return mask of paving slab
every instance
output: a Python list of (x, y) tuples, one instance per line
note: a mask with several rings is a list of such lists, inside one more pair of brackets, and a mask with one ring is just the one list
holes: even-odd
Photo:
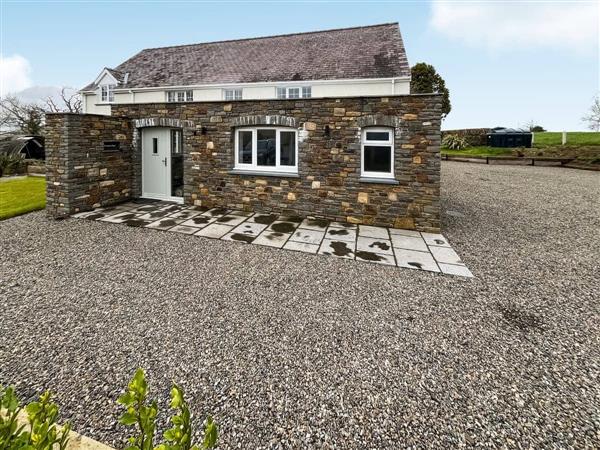
[(283, 247), (284, 249), (314, 254), (318, 252), (319, 246), (318, 244), (309, 244), (311, 243), (293, 241), (290, 239)]
[(368, 251), (358, 250), (355, 252), (356, 260), (375, 263), (387, 265), (396, 266), (396, 262), (394, 256), (389, 254), (381, 254)]
[(414, 269), (418, 269), (435, 272), (441, 272), (434, 258), (430, 253), (411, 250), (396, 249), (395, 254), (398, 267), (401, 267)]
[(358, 236), (356, 246), (356, 251), (361, 251), (384, 254), (393, 255), (392, 245), (390, 240), (388, 239), (373, 238), (371, 237)]
[(149, 228), (163, 230), (167, 230), (177, 225), (181, 224), (185, 220), (181, 219), (176, 219), (169, 217), (168, 217), (152, 222), (144, 227)]
[(302, 242), (308, 244), (313, 244), (318, 246), (324, 238), (325, 232), (323, 231), (318, 231), (306, 229), (298, 228), (292, 235), (290, 238), (290, 241)]
[(356, 229), (335, 227), (331, 225), (326, 232), (325, 238), (334, 240), (343, 241), (354, 242), (357, 237), (357, 233)]
[(427, 245), (432, 246), (437, 246), (450, 247), (450, 245), (447, 240), (444, 236), (440, 234), (426, 233), (420, 233), (427, 244)]
[(465, 277), (473, 277), (473, 275), (469, 269), (464, 265), (447, 264), (443, 263), (438, 263), (441, 270), (444, 274), (455, 275)]
[(231, 231), (233, 227), (228, 225), (222, 224), (213, 223), (197, 231), (194, 235), (201, 236), (211, 238), (220, 238)]
[(330, 221), (323, 219), (309, 219), (307, 218), (302, 221), (299, 227), (300, 228), (319, 231), (325, 231), (329, 225)]
[(267, 225), (256, 223), (251, 223), (246, 221), (234, 228), (232, 232), (245, 234), (253, 236), (257, 236), (267, 228)]
[(182, 225), (199, 228), (203, 228), (210, 224), (215, 222), (218, 219), (215, 217), (211, 217), (202, 215), (198, 215), (194, 217), (183, 222)]
[(266, 230), (259, 235), (253, 242), (253, 244), (261, 245), (266, 246), (280, 248), (284, 245), (291, 235), (291, 233), (283, 233)]
[(449, 264), (455, 264), (462, 265), (463, 263), (458, 255), (452, 248), (448, 247), (444, 247), (430, 246), (429, 249), (434, 258), (439, 262)]
[(428, 252), (429, 250), (427, 245), (425, 241), (420, 236), (416, 237), (396, 234), (391, 234), (391, 239), (393, 247), (403, 249), (414, 250)]
[(185, 234), (189, 234), (189, 235), (193, 234), (198, 231), (198, 228), (194, 227), (186, 226), (182, 224), (181, 225), (177, 225), (173, 227), (168, 230), (169, 232), (173, 232)]
[(331, 256), (348, 259), (354, 259), (355, 242), (351, 242), (328, 239), (324, 239), (318, 251), (319, 254), (329, 255)]
[(389, 235), (387, 229), (383, 227), (370, 226), (366, 225), (359, 225), (358, 230), (358, 235), (360, 236), (378, 238), (385, 239), (389, 239)]

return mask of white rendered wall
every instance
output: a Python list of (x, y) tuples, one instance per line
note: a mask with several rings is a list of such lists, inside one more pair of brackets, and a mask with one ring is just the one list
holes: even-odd
[[(243, 100), (276, 99), (276, 86), (311, 86), (313, 98), (404, 95), (408, 95), (410, 91), (410, 80), (397, 80), (393, 83), (389, 80), (364, 81), (358, 80), (350, 82), (346, 81), (337, 83), (323, 82), (300, 82), (296, 85), (288, 83), (282, 84), (274, 83), (270, 85), (261, 84), (232, 86), (210, 86), (199, 88), (193, 88), (194, 101), (219, 101), (224, 100), (223, 91), (226, 88), (242, 89)], [(129, 92), (115, 92), (114, 99), (116, 104), (146, 103), (159, 103), (166, 102), (166, 90), (162, 89), (148, 90)], [(110, 115), (110, 106), (100, 103), (99, 93), (95, 94), (85, 94), (85, 105), (84, 112)]]

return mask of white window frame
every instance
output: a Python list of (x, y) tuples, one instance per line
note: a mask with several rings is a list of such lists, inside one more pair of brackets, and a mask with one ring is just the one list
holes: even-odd
[(174, 103), (193, 102), (193, 90), (170, 90), (166, 92), (166, 103)]
[[(297, 85), (299, 86), (295, 86), (277, 87), (276, 90), (276, 99), (291, 99), (312, 98), (312, 86), (303, 85), (305, 86)], [(298, 90), (298, 97), (290, 97), (290, 90)], [(285, 96), (280, 96), (283, 92)]]
[[(234, 150), (235, 154), (234, 165), (235, 170), (254, 172), (266, 172), (298, 174), (298, 161), (299, 157), (298, 142), (298, 131), (294, 128), (270, 126), (259, 126), (257, 127), (239, 127), (235, 129), (235, 143)], [(264, 130), (276, 130), (276, 166), (267, 166), (257, 165), (257, 132), (259, 129)], [(295, 165), (280, 165), (280, 160), (281, 132), (293, 132), (295, 143)], [(239, 131), (252, 131), (252, 163), (248, 164), (240, 163), (239, 158)]]
[(223, 99), (227, 101), (233, 101), (242, 100), (243, 98), (243, 89), (241, 88), (235, 88), (233, 89), (223, 89)]
[(113, 103), (114, 101), (114, 91), (115, 85), (109, 84), (105, 84), (107, 85), (101, 85), (100, 88), (100, 103)]
[[(370, 178), (390, 179), (394, 179), (394, 168), (395, 162), (394, 153), (395, 155), (394, 146), (394, 128), (390, 127), (367, 127), (362, 129), (361, 138), (361, 177)], [(364, 155), (365, 154), (364, 149), (365, 146), (390, 146), (391, 157), (390, 172), (374, 172), (365, 170)], [(389, 139), (384, 141), (382, 140), (367, 140), (366, 136), (368, 132), (387, 132), (389, 135)]]

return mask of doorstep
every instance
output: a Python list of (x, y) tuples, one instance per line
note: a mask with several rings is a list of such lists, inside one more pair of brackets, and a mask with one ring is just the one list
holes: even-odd
[(284, 249), (417, 270), (421, 270), (465, 277), (473, 276), (443, 235), (383, 227), (333, 222), (323, 219), (313, 219), (275, 214), (255, 213), (219, 208), (210, 209), (158, 201), (147, 201), (137, 201), (75, 214), (72, 217), (185, 234), (209, 238)]

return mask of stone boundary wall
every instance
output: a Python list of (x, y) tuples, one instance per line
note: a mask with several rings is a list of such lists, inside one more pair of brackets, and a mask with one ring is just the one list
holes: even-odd
[(466, 138), (469, 144), (473, 146), (487, 146), (487, 134), (491, 132), (491, 128), (473, 128), (471, 129), (442, 130), (441, 134), (443, 139), (446, 135), (453, 134)]
[[(76, 212), (114, 204), (130, 198), (132, 187), (132, 131), (130, 122), (122, 119), (108, 116), (86, 114), (55, 113), (46, 115), (46, 149), (47, 213), (54, 217), (63, 217)], [(107, 142), (118, 142), (120, 148), (116, 150), (104, 149)]]
[[(441, 104), (439, 95), (425, 94), (404, 96), (277, 100), (249, 100), (233, 102), (210, 102), (113, 105), (113, 120), (135, 124), (137, 119), (176, 119), (196, 125), (183, 127), (184, 145), (184, 200), (186, 204), (210, 207), (225, 207), (242, 210), (317, 217), (346, 222), (389, 226), (435, 232), (440, 230), (440, 138)], [(232, 173), (234, 162), (234, 135), (236, 127), (250, 124), (288, 126), (298, 129), (298, 177), (286, 177)], [(395, 126), (395, 184), (364, 182), (360, 177), (361, 127), (370, 125)], [(135, 166), (139, 166), (141, 155), (140, 139), (136, 139), (133, 158)], [(139, 177), (134, 174), (133, 189), (138, 193)]]

